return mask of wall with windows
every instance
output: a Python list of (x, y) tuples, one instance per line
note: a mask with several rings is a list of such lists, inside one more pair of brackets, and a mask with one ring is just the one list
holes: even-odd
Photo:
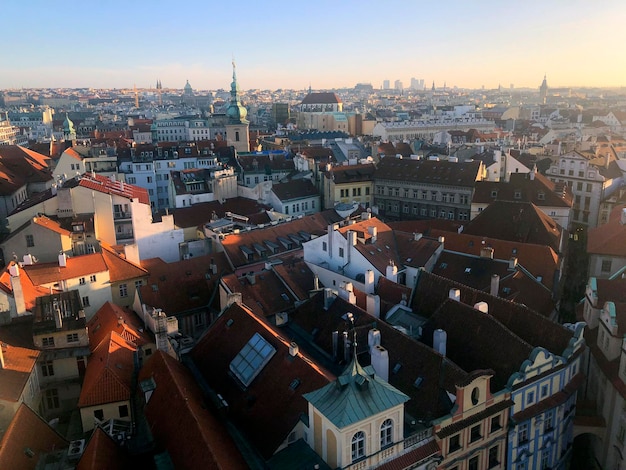
[(307, 433), (308, 443), (332, 468), (368, 469), (399, 456), (403, 452), (404, 428), (404, 405), (399, 405), (379, 414), (374, 415), (365, 420), (340, 429), (322, 415), (309, 402), (309, 422), (313, 424), (311, 431)]
[(130, 410), (130, 401), (122, 401), (80, 408), (81, 420), (84, 433), (95, 428), (95, 417), (101, 421), (106, 421), (112, 419), (117, 419), (125, 421), (131, 421)]
[(67, 235), (60, 234), (54, 231), (33, 223), (32, 218), (30, 223), (12, 234), (11, 237), (2, 242), (0, 246), (5, 256), (5, 263), (13, 260), (13, 253), (17, 258), (18, 263), (22, 261), (25, 254), (32, 254), (39, 262), (53, 262), (57, 261), (59, 252), (62, 251), (68, 255), (72, 255), (72, 243), (71, 238)]

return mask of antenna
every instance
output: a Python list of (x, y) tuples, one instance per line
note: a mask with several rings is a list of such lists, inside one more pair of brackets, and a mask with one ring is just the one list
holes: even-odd
[(355, 360), (356, 360), (357, 348), (357, 338), (355, 326), (354, 322), (354, 318), (353, 314), (349, 312), (348, 314), (347, 312), (347, 317), (350, 322), (352, 327), (353, 337), (353, 352)]

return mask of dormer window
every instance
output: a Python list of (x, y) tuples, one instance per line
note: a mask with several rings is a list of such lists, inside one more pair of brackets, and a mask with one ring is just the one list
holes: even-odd
[(521, 191), (517, 190), (514, 193), (514, 199), (521, 199), (522, 193), (521, 195)]
[(498, 191), (496, 190), (492, 190), (491, 192), (491, 196), (492, 198), (496, 198), (498, 194)]
[(545, 193), (543, 192), (538, 192), (538, 195), (537, 196), (538, 200), (545, 200)]

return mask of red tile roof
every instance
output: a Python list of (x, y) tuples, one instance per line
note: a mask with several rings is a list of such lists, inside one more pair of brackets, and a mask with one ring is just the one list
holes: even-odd
[[(21, 285), (25, 303), (25, 307), (27, 311), (32, 311), (35, 305), (36, 298), (40, 296), (50, 294), (50, 289), (37, 286), (33, 284), (29, 276), (24, 274), (23, 270), (19, 267), (19, 281)], [(11, 276), (9, 272), (10, 267), (16, 264), (14, 261), (11, 261), (0, 275), (0, 289), (13, 296), (13, 289), (11, 281)], [(56, 289), (54, 292), (58, 292)]]
[[(219, 295), (214, 294), (219, 279), (222, 275), (231, 271), (223, 253), (212, 253), (212, 254), (171, 263), (167, 263), (159, 258), (148, 259), (141, 262), (142, 267), (150, 273), (147, 283), (140, 288), (140, 294), (142, 303), (161, 309), (169, 315), (173, 315), (198, 308), (211, 307), (219, 308)], [(213, 274), (210, 270), (211, 259), (217, 268), (217, 273)], [(209, 304), (213, 298), (213, 303)]]
[(60, 267), (58, 262), (54, 263), (36, 263), (32, 265), (24, 266), (23, 270), (30, 279), (34, 286), (39, 286), (54, 283), (63, 280), (73, 279), (97, 273), (109, 271), (101, 253), (95, 253), (76, 257), (67, 257), (66, 263), (66, 267)]
[(617, 206), (611, 213), (607, 223), (599, 227), (589, 229), (587, 236), (587, 252), (591, 254), (604, 255), (608, 255), (626, 257), (626, 225), (621, 223), (622, 211), (626, 210), (626, 206)]
[(151, 379), (157, 385), (144, 409), (145, 414), (158, 447), (167, 449), (175, 468), (230, 469), (247, 469), (246, 463), (230, 437), (226, 428), (204, 401), (202, 393), (189, 371), (176, 360), (158, 350), (144, 365), (139, 378), (141, 381)]
[(127, 341), (120, 335), (113, 331), (102, 340), (100, 344), (95, 347), (88, 363), (78, 403), (79, 408), (85, 407), (130, 400), (132, 375), (134, 366), (134, 354), (137, 348)]
[(28, 183), (40, 183), (47, 182), (53, 179), (47, 164), (48, 157), (20, 146), (0, 146), (0, 195), (6, 196), (10, 196), (16, 191)]
[(34, 347), (32, 337), (32, 318), (24, 318), (26, 319), (14, 320), (11, 324), (0, 326), (0, 343), (5, 364), (4, 368), (0, 368), (0, 399), (17, 403), (20, 399), (29, 378), (41, 353)]
[(78, 470), (106, 469), (119, 468), (131, 468), (131, 460), (125, 451), (119, 447), (115, 441), (104, 431), (100, 427), (96, 427), (80, 459), (76, 468)]
[[(223, 277), (221, 283), (233, 292), (238, 292), (242, 294), (242, 301), (252, 312), (261, 317), (274, 315), (279, 312), (285, 311), (293, 307), (294, 300), (278, 276), (273, 271), (263, 271), (254, 275), (238, 278), (234, 273)], [(251, 284), (251, 279), (254, 284)]]
[(555, 273), (559, 268), (559, 256), (550, 246), (504, 240), (465, 233), (460, 233), (436, 229), (429, 230), (429, 235), (435, 238), (443, 236), (445, 249), (447, 250), (479, 256), (483, 247), (489, 247), (493, 249), (493, 258), (507, 260), (513, 257), (517, 257), (519, 263), (534, 276), (542, 278), (542, 284), (552, 289)]
[[(283, 338), (277, 330), (244, 308), (234, 304), (221, 315), (192, 350), (191, 357), (212, 389), (223, 396), (229, 407), (229, 416), (234, 423), (265, 458), (269, 458), (287, 437), (303, 414), (307, 414), (307, 404), (302, 395), (326, 385), (335, 379), (333, 375), (315, 364), (308, 356), (301, 353), (291, 356), (289, 352), (289, 341)], [(229, 371), (229, 364), (255, 334), (259, 334), (277, 351), (245, 390), (238, 384)]]
[[(22, 402), (0, 442), (0, 469), (34, 470), (44, 455), (67, 446), (68, 442), (45, 422), (38, 414)], [(27, 455), (27, 449), (31, 451), (32, 455)]]
[(105, 177), (95, 173), (86, 173), (80, 177), (79, 185), (83, 187), (107, 194), (111, 194), (121, 196), (130, 199), (136, 199), (141, 203), (150, 205), (148, 190), (144, 188), (119, 181), (115, 181), (107, 177)]
[(87, 324), (89, 335), (90, 345), (92, 349), (96, 348), (107, 336), (110, 332), (116, 332), (126, 340), (137, 346), (142, 346), (149, 343), (154, 343), (154, 341), (148, 334), (144, 328), (139, 318), (130, 310), (116, 305), (107, 301), (96, 313)]
[(504, 201), (494, 201), (475, 218), (465, 225), (463, 232), (465, 233), (524, 243), (530, 243), (549, 246), (554, 250), (558, 252), (560, 248), (561, 229), (553, 220), (532, 203)]
[(102, 244), (102, 257), (109, 272), (109, 277), (111, 282), (118, 282), (146, 277), (149, 275), (148, 271), (140, 266), (130, 261), (123, 258), (119, 255), (110, 247), (105, 244)]
[(71, 232), (66, 229), (62, 228), (59, 222), (48, 218), (48, 217), (44, 215), (42, 216), (37, 216), (32, 219), (33, 223), (40, 226), (62, 235), (69, 236)]

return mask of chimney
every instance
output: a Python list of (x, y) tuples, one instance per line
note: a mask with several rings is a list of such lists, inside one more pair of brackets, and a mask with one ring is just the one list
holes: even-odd
[(491, 279), (490, 294), (493, 296), (497, 297), (499, 293), (499, 288), (500, 276), (497, 274), (492, 274)]
[(447, 334), (445, 330), (441, 329), (436, 329), (433, 333), (433, 349), (442, 355), (446, 357), (447, 343)]
[(346, 301), (351, 304), (356, 305), (356, 296), (353, 290), (353, 284), (350, 282), (343, 282), (340, 287), (338, 291), (340, 297)]
[(4, 342), (3, 344), (0, 340), (0, 369), (4, 369), (5, 368), (4, 349)]
[(367, 313), (375, 317), (376, 318), (380, 318), (380, 296), (369, 293), (366, 297), (366, 309)]
[(332, 260), (333, 254), (333, 240), (334, 236), (335, 226), (334, 224), (330, 224), (329, 226), (328, 224), (328, 250), (329, 258), (331, 258)]
[(118, 322), (118, 326), (120, 326), (124, 324), (124, 320), (122, 316), (119, 316), (118, 319), (117, 324)]
[(241, 305), (242, 303), (242, 294), (238, 292), (234, 292), (236, 293), (232, 293), (228, 294), (227, 299), (227, 303), (226, 307), (230, 307), (231, 305), (236, 304)]
[(296, 342), (291, 342), (289, 346), (289, 355), (293, 357), (297, 356), (299, 350), (298, 346)]
[(494, 251), (492, 247), (482, 246), (480, 252), (480, 257), (482, 258), (486, 258), (493, 259), (493, 257)]
[(59, 267), (66, 267), (67, 259), (67, 257), (65, 253), (63, 252), (61, 252), (58, 256)]
[(26, 313), (26, 309), (25, 300), (20, 278), (19, 267), (17, 264), (13, 263), (9, 268), (11, 287), (12, 290), (16, 308), (16, 314), (18, 317)]
[(458, 302), (460, 302), (460, 289), (454, 288), (453, 288), (449, 290), (449, 298)]
[(362, 212), (361, 215), (361, 220), (370, 220), (371, 218), (371, 213), (369, 212)]
[(319, 278), (317, 274), (315, 274), (314, 277), (314, 287), (313, 285), (314, 290), (319, 290)]
[(418, 241), (422, 238), (423, 234), (418, 232), (414, 232), (413, 234), (414, 238), (414, 241)]
[(373, 328), (368, 331), (368, 349), (372, 354), (372, 349), (377, 345), (381, 345), (381, 336), (380, 332), (377, 328)]
[(371, 242), (372, 244), (376, 243), (377, 239), (377, 227), (375, 226), (372, 226), (368, 227), (368, 232), (371, 236)]
[(351, 246), (355, 246), (357, 243), (357, 234), (354, 230), (349, 230), (348, 229), (347, 234), (348, 249), (349, 251)]
[(438, 238), (438, 242), (442, 244), (445, 242), (445, 237), (443, 236), (439, 236)]
[(488, 305), (486, 302), (482, 301), (477, 303), (474, 306), (475, 309), (483, 313), (488, 313)]
[(364, 282), (365, 286), (365, 292), (368, 293), (373, 293), (374, 291), (374, 284), (375, 278), (373, 270), (370, 269), (365, 272), (365, 278)]
[(324, 288), (324, 310), (328, 310), (337, 296), (330, 288)]
[(55, 309), (55, 325), (57, 330), (63, 329), (62, 328), (63, 322), (62, 320), (61, 309), (57, 307)]
[(385, 381), (389, 381), (389, 357), (388, 352), (385, 348), (380, 345), (375, 345), (371, 351), (371, 364), (377, 376), (378, 376)]
[(345, 331), (343, 333), (343, 346), (344, 351), (343, 352), (344, 355), (344, 359), (347, 363), (350, 359), (351, 355), (351, 344), (349, 340), (348, 333), (349, 332)]
[(626, 225), (626, 207), (621, 209), (621, 216), (620, 221), (621, 225)]
[(518, 260), (517, 257), (511, 257), (509, 261), (509, 270), (515, 270), (517, 267)]
[(530, 170), (529, 177), (532, 182), (533, 181), (534, 181), (536, 174), (536, 167), (535, 165), (531, 171)]
[(338, 331), (333, 331), (332, 334), (332, 342), (333, 360), (337, 360), (338, 357), (339, 333)]
[(388, 265), (386, 269), (386, 278), (389, 280), (393, 282), (397, 282), (397, 266), (395, 266), (394, 260), (390, 260)]

